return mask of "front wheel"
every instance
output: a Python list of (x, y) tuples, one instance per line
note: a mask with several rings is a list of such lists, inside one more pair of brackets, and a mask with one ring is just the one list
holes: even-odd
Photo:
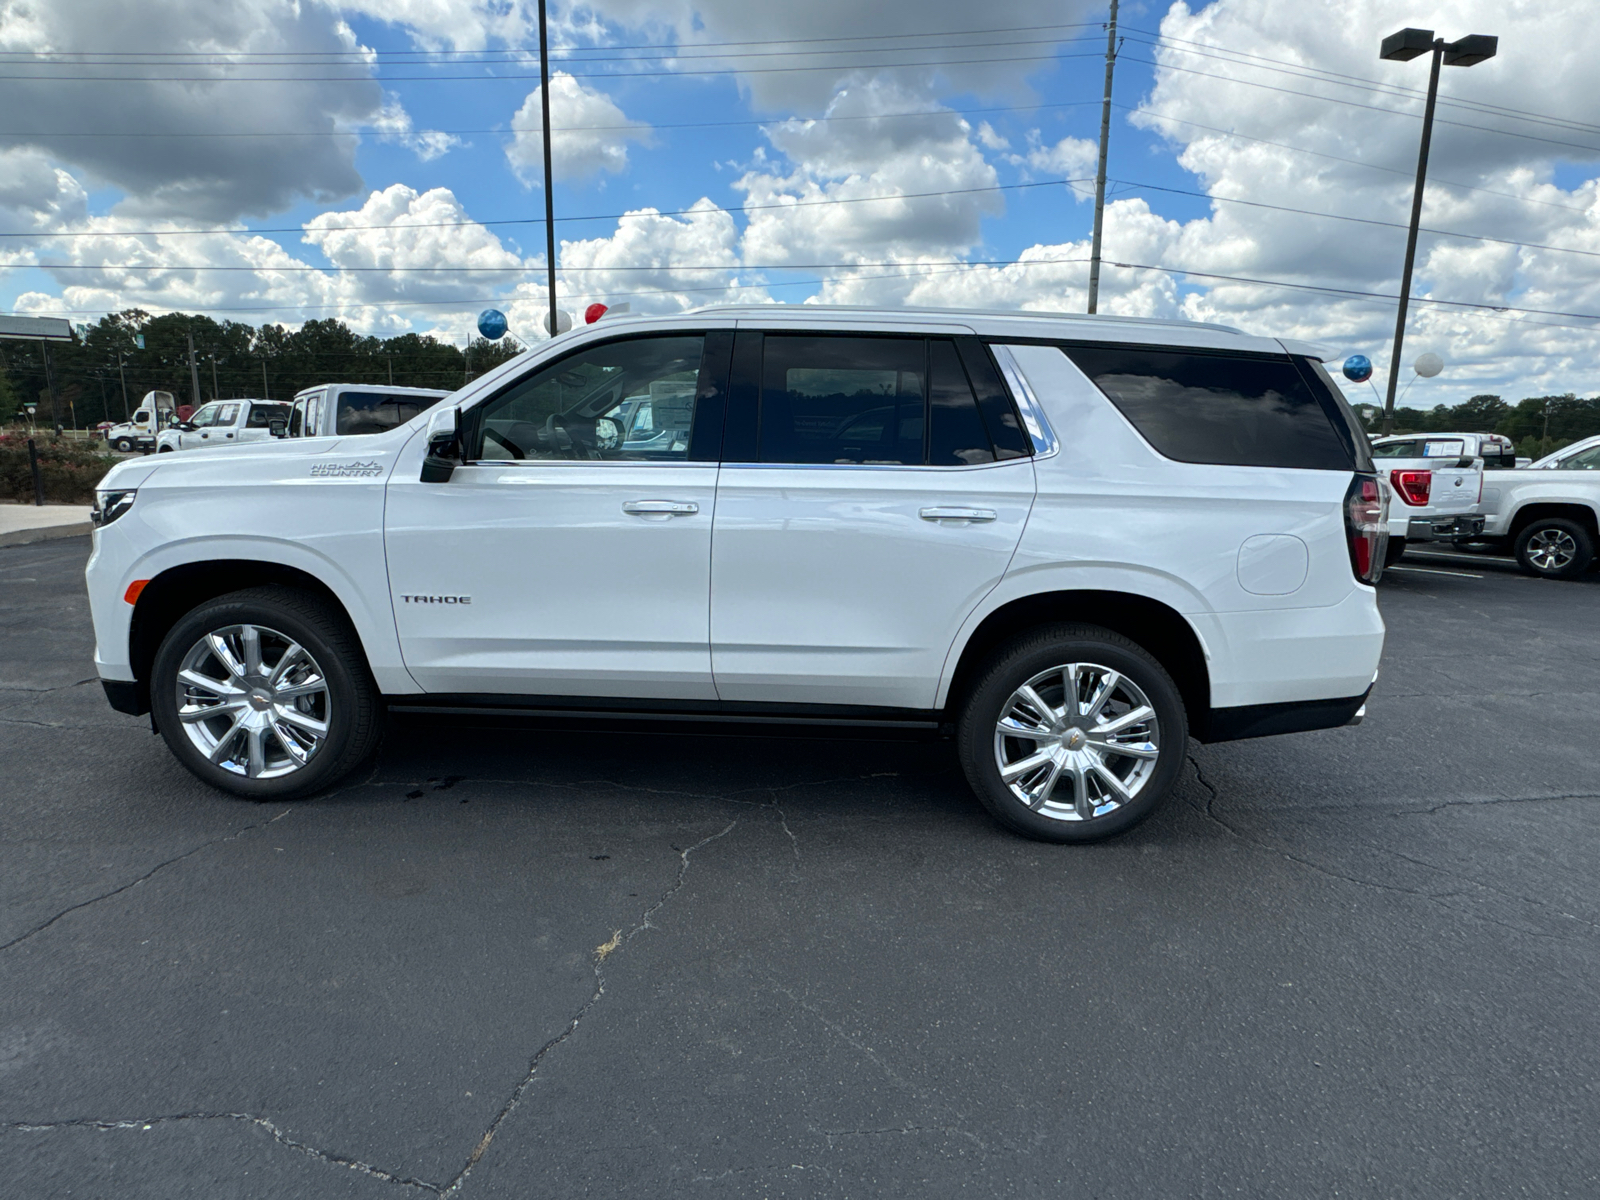
[(1569, 578), (1580, 574), (1588, 567), (1594, 556), (1593, 538), (1580, 523), (1564, 518), (1551, 517), (1532, 520), (1517, 536), (1514, 543), (1515, 555), (1522, 570), (1529, 574), (1551, 578)]
[(114, 443), (114, 449), (119, 452), (124, 453), (129, 453), (133, 451), (135, 447), (133, 441), (127, 438), (119, 438)]
[(155, 722), (173, 754), (196, 776), (215, 787), (257, 800), (286, 800), (310, 794), (335, 784), (375, 751), (381, 732), (379, 698), (352, 629), (339, 613), (314, 596), (281, 586), (243, 590), (206, 602), (181, 619), (164, 638), (152, 667), (151, 700)]
[(1178, 689), (1164, 668), (1141, 647), (1122, 636), (1095, 626), (1062, 624), (1025, 634), (998, 650), (960, 710), (957, 741), (964, 772), (983, 805), (1005, 826), (1025, 836), (1059, 843), (1095, 841), (1123, 831), (1149, 817), (1172, 788), (1180, 773), (1187, 740), (1186, 714)]

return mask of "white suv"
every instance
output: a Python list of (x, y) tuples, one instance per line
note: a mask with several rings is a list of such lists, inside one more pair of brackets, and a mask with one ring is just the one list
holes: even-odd
[(1360, 719), (1385, 637), (1373, 586), (1383, 564), (1387, 501), (1358, 423), (1308, 349), (1207, 324), (1027, 314), (765, 306), (619, 319), (569, 332), (479, 378), (442, 405), (385, 434), (255, 444), (228, 455), (175, 456), (118, 465), (102, 484), (89, 578), (99, 673), (114, 708), (151, 717), (177, 757), (201, 779), (244, 796), (281, 799), (326, 789), (375, 751), (385, 710), (836, 723), (953, 731), (969, 782), (988, 809), (1012, 830), (1051, 841), (1088, 841), (1147, 817), (1179, 777), (1188, 736), (1214, 741), (1340, 726)]

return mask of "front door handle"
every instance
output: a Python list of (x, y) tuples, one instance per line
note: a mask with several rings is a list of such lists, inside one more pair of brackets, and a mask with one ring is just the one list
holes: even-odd
[(921, 508), (919, 514), (922, 519), (937, 522), (942, 521), (991, 522), (997, 520), (997, 513), (993, 510), (977, 508), (937, 506)]
[(622, 503), (622, 512), (634, 515), (667, 517), (683, 515), (692, 515), (699, 512), (698, 503), (661, 500), (637, 500)]

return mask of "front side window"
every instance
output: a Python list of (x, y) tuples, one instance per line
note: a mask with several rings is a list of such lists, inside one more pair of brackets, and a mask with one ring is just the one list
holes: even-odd
[(304, 421), (306, 404), (305, 400), (297, 400), (294, 404), (290, 416), (288, 433), (290, 437), (299, 437), (304, 435)]
[(192, 415), (190, 422), (196, 428), (208, 427), (216, 423), (216, 419), (219, 411), (219, 405), (209, 404), (204, 406)]
[(1567, 470), (1600, 470), (1600, 447), (1596, 447), (1570, 456), (1560, 461), (1557, 465), (1558, 469)]
[(581, 461), (612, 460), (688, 460), (705, 337), (697, 334), (636, 338), (588, 346), (524, 376), (479, 407), (468, 457), (483, 460)]
[(1291, 360), (1173, 349), (1068, 345), (1062, 350), (1097, 386), (1160, 454), (1175, 461), (1224, 465), (1335, 470), (1352, 470), (1352, 452), (1337, 435), (1329, 415)]

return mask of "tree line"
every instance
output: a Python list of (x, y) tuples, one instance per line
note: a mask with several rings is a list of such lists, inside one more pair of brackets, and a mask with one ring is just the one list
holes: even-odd
[[(1438, 405), (1431, 409), (1396, 408), (1394, 428), (1396, 433), (1460, 432), (1498, 433), (1510, 438), (1521, 456), (1538, 458), (1582, 438), (1600, 434), (1600, 396), (1582, 398), (1569, 394), (1526, 398), (1513, 405), (1496, 395), (1478, 395), (1457, 406)], [(1368, 432), (1376, 432), (1381, 421), (1381, 409), (1367, 415)]]
[[(0, 424), (16, 419), (25, 403), (36, 403), (35, 423), (88, 429), (102, 421), (123, 421), (147, 391), (170, 391), (180, 405), (230, 398), (265, 398), (287, 402), (302, 388), (333, 382), (454, 389), (510, 358), (524, 347), (509, 337), (493, 342), (476, 337), (465, 347), (413, 332), (388, 339), (357, 334), (338, 319), (312, 320), (294, 331), (276, 323), (258, 326), (181, 312), (155, 316), (133, 308), (79, 327), (76, 340), (49, 345), (56, 395), (49, 391), (43, 347), (38, 341), (0, 340)], [(193, 337), (195, 371), (191, 372), (189, 338)]]

